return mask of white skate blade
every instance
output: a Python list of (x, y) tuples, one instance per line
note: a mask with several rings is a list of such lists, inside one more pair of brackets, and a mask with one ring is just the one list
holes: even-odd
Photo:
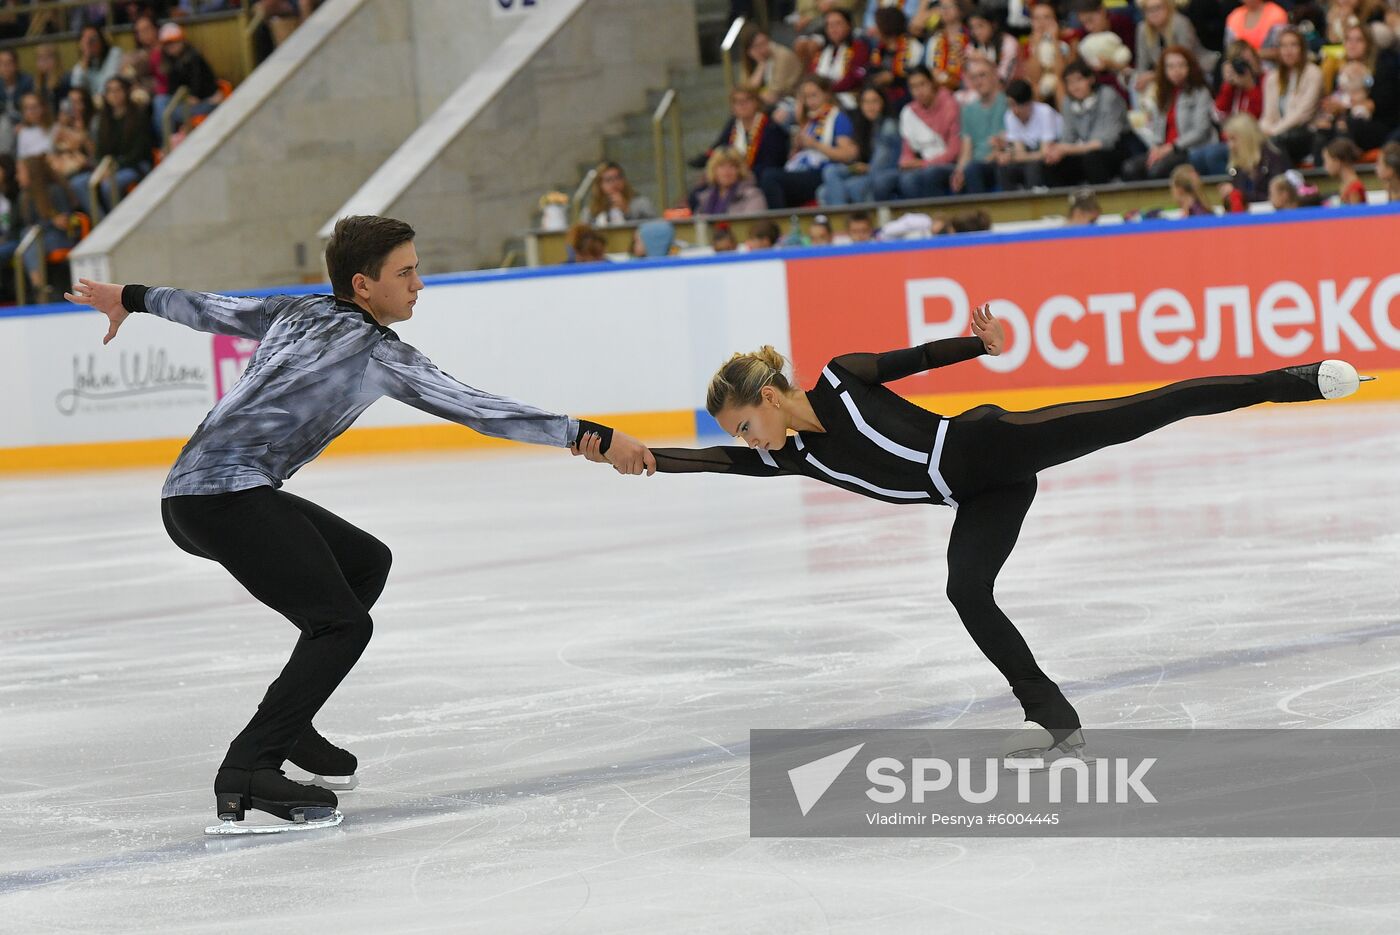
[(358, 786), (358, 776), (353, 774), (348, 776), (332, 776), (314, 775), (309, 783), (336, 792), (351, 791)]
[(1025, 721), (1021, 728), (1003, 740), (1000, 755), (1003, 767), (1012, 770), (1041, 770), (1048, 769), (1061, 760), (1070, 759), (1088, 763), (1094, 762), (1093, 758), (1085, 755), (1083, 732), (1077, 729), (1058, 745), (1054, 744), (1052, 734), (1045, 728), (1034, 721)]
[(220, 824), (206, 827), (204, 834), (217, 836), (259, 834), (273, 834), (316, 830), (339, 825), (343, 820), (343, 814), (338, 810), (322, 808), (315, 808), (293, 813), (304, 815), (308, 813), (320, 814), (325, 813), (324, 817), (304, 818), (302, 820), (284, 821), (268, 815), (272, 823), (251, 823), (246, 819), (242, 821), (225, 821)]
[(1334, 359), (1321, 361), (1317, 377), (1319, 390), (1324, 399), (1344, 398), (1356, 392), (1361, 381), (1355, 368), (1347, 362)]
[(1001, 760), (1004, 769), (1018, 771), (1046, 771), (1060, 763), (1081, 762), (1087, 765), (1095, 764), (1097, 758), (1082, 751), (1082, 749), (1065, 752), (1056, 749), (1039, 756), (1023, 756), (1005, 757)]

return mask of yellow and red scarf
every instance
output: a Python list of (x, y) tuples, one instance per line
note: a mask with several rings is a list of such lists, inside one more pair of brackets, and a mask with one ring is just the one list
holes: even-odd
[(754, 166), (761, 139), (769, 119), (767, 114), (761, 112), (757, 115), (752, 132), (745, 130), (741, 121), (736, 119), (730, 135), (730, 143), (731, 147), (744, 150), (747, 165), (751, 170)]

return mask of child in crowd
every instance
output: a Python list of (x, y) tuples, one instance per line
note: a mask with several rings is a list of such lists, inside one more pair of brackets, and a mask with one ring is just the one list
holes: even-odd
[(1328, 175), (1339, 180), (1339, 199), (1342, 204), (1352, 205), (1365, 204), (1367, 200), (1366, 189), (1355, 168), (1355, 164), (1360, 158), (1361, 154), (1355, 143), (1346, 138), (1337, 138), (1327, 144), (1323, 151), (1323, 164)]
[(1301, 202), (1298, 190), (1285, 173), (1275, 177), (1269, 181), (1269, 201), (1275, 211), (1280, 211), (1298, 208)]
[(1186, 163), (1175, 167), (1170, 176), (1170, 187), (1172, 198), (1185, 216), (1212, 216), (1214, 212), (1206, 203), (1206, 197), (1201, 177), (1192, 165)]

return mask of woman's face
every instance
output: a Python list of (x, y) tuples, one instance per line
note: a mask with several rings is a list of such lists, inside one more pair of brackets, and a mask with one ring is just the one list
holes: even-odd
[(104, 96), (107, 105), (115, 110), (120, 110), (126, 108), (128, 97), (125, 87), (119, 81), (111, 80), (105, 85)]
[(157, 45), (158, 33), (154, 23), (151, 19), (143, 17), (136, 22), (134, 26), (135, 37), (139, 45), (144, 48), (149, 48)]
[(1330, 152), (1323, 151), (1323, 165), (1325, 172), (1329, 175), (1334, 176), (1339, 174), (1341, 167), (1340, 163), (1334, 158)]
[(739, 170), (734, 163), (726, 160), (718, 163), (715, 168), (715, 181), (718, 186), (726, 189), (734, 186), (739, 181)]
[(101, 55), (101, 41), (99, 35), (95, 29), (86, 29), (81, 35), (79, 41), (79, 47), (82, 54), (85, 58), (91, 59)]
[(826, 93), (817, 85), (809, 82), (802, 85), (801, 90), (803, 103), (809, 114), (815, 114), (827, 103)]
[(21, 107), (21, 113), (23, 122), (28, 125), (38, 125), (42, 118), (42, 107), (38, 98), (32, 95), (27, 95), (23, 100)]
[(1345, 31), (1343, 44), (1345, 59), (1349, 61), (1363, 61), (1366, 55), (1366, 39), (1363, 26), (1353, 25)]
[(883, 112), (884, 104), (884, 96), (876, 89), (866, 89), (861, 94), (859, 103), (860, 109), (865, 118), (872, 122), (880, 118)]
[(1152, 26), (1160, 32), (1164, 29), (1170, 17), (1170, 9), (1169, 4), (1172, 0), (1149, 0), (1144, 7), (1145, 18)]
[(838, 13), (833, 12), (826, 14), (825, 23), (826, 34), (831, 42), (838, 45), (846, 41), (850, 37), (851, 28), (844, 16)]
[(963, 19), (962, 10), (957, 0), (940, 0), (939, 7), (940, 19), (946, 24), (952, 26), (956, 26), (961, 24)]
[(750, 46), (750, 55), (757, 61), (766, 61), (771, 53), (771, 43), (769, 39), (766, 35), (760, 34), (753, 41)]
[(68, 93), (67, 99), (70, 113), (76, 116), (86, 116), (87, 110), (87, 102), (80, 90), (73, 90)]
[(716, 418), (723, 431), (737, 438), (750, 447), (766, 450), (777, 450), (786, 443), (787, 424), (780, 407), (781, 395), (771, 387), (764, 387), (762, 400), (755, 406), (727, 406), (718, 413)]
[(57, 70), (57, 54), (52, 48), (43, 48), (36, 52), (36, 71), (47, 74)]
[(990, 43), (994, 35), (994, 30), (992, 22), (983, 16), (972, 16), (967, 23), (975, 41), (980, 45), (986, 46)]
[(1282, 63), (1290, 68), (1296, 68), (1303, 60), (1303, 46), (1301, 38), (1292, 34), (1285, 34), (1279, 42), (1279, 58)]
[(1165, 57), (1164, 69), (1167, 80), (1174, 87), (1183, 87), (1187, 80), (1189, 73), (1189, 66), (1184, 56), (1177, 54), (1170, 54)]
[(614, 167), (604, 169), (599, 178), (601, 187), (605, 193), (610, 194), (623, 191), (625, 184), (625, 176), (621, 169)]
[(1058, 22), (1053, 7), (1046, 4), (1039, 4), (1032, 9), (1031, 17), (1033, 29), (1037, 34), (1052, 34), (1058, 31)]

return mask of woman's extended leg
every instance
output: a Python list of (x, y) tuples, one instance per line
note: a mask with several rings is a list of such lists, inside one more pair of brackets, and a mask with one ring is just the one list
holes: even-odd
[(1081, 725), (1077, 714), (1055, 683), (1040, 669), (1023, 637), (994, 600), (995, 580), (1018, 538), (1022, 523), (1037, 490), (1034, 477), (1017, 484), (987, 490), (960, 503), (949, 540), (947, 595), (979, 649), (1003, 673), (1024, 710), (1026, 718), (1050, 730), (1057, 742)]
[(1126, 397), (1054, 405), (1027, 412), (1003, 412), (992, 418), (977, 418), (967, 423), (977, 436), (968, 440), (978, 453), (978, 473), (987, 487), (1026, 479), (1047, 468), (1061, 464), (1109, 446), (1128, 442), (1187, 417), (1222, 413), (1267, 402), (1290, 402), (1323, 399), (1314, 371), (1318, 364), (1254, 374), (1191, 379)]

